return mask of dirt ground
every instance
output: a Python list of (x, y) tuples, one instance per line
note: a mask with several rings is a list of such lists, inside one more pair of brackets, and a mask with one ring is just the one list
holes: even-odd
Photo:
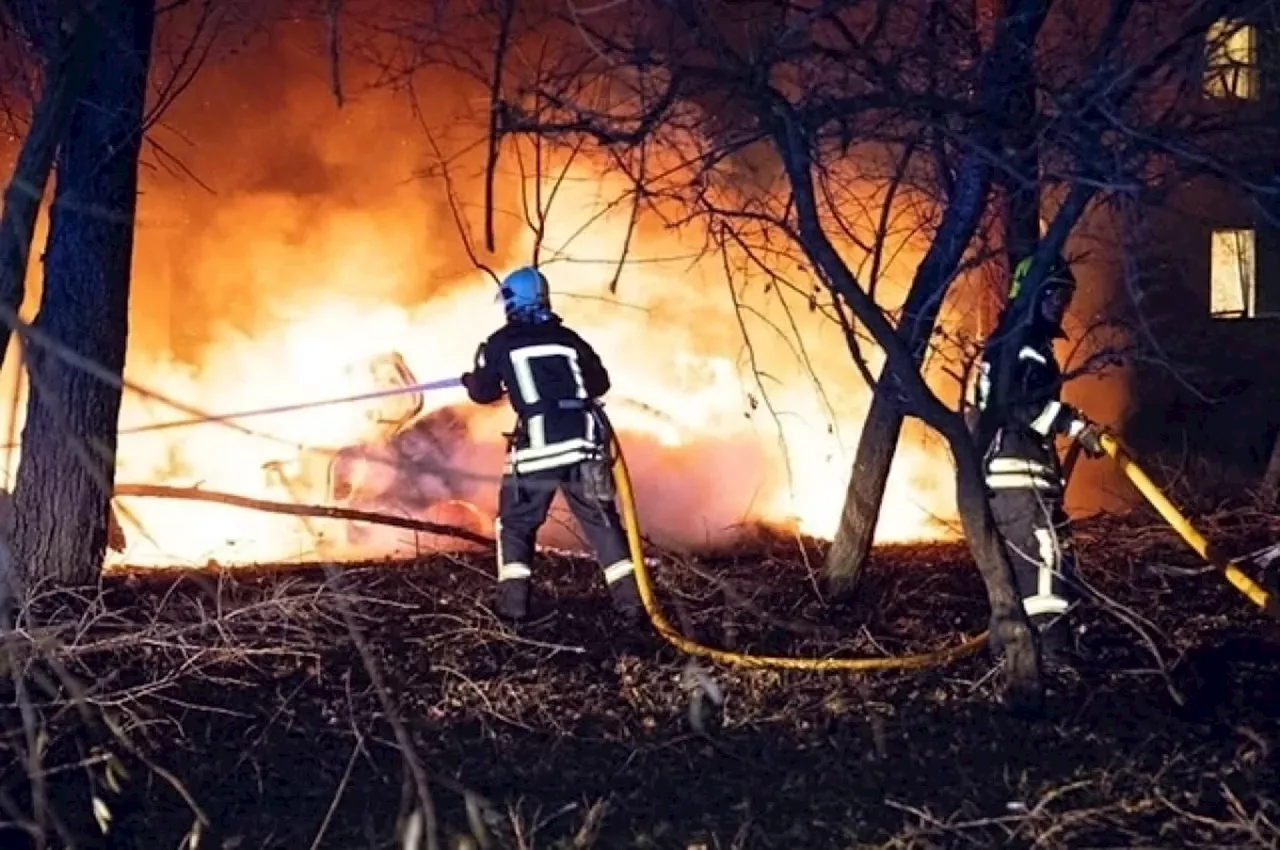
[[(119, 795), (100, 790), (121, 826), (121, 847), (178, 848), (198, 809), (211, 825), (202, 848), (393, 848), (407, 774), (395, 727), (411, 738), (449, 847), (714, 848), (1280, 846), (1280, 633), (1162, 526), (1134, 519), (1088, 522), (1079, 531), (1083, 575), (1107, 601), (1085, 610), (1087, 663), (1050, 677), (1048, 717), (1037, 722), (1014, 718), (996, 705), (998, 674), (985, 654), (927, 672), (852, 674), (747, 671), (691, 662), (645, 629), (625, 631), (611, 617), (601, 579), (590, 561), (555, 557), (539, 565), (537, 620), (513, 631), (488, 611), (492, 567), (485, 556), (438, 557), (414, 564), (240, 572), (119, 574), (82, 593), (43, 596), (28, 637), (39, 637), (40, 656), (25, 650), (31, 722), (45, 729), (48, 799), (69, 823), (85, 817), (85, 770), (65, 768), (103, 742), (131, 771)], [(818, 551), (771, 539), (750, 553), (698, 559), (664, 556), (654, 568), (668, 616), (705, 643), (776, 654), (875, 656), (933, 649), (984, 629), (987, 609), (980, 580), (960, 544), (880, 549), (858, 605), (829, 606), (819, 598)], [(3, 807), (30, 811), (31, 786), (15, 756), (25, 738), (13, 677), (6, 677)], [(1280, 540), (1280, 527), (1260, 515), (1239, 516), (1212, 529), (1233, 553)], [(60, 666), (85, 688), (80, 711), (69, 709), (67, 686), (48, 673)], [(18, 831), (0, 832), (0, 847), (23, 847)], [(83, 718), (111, 718), (114, 734)]]

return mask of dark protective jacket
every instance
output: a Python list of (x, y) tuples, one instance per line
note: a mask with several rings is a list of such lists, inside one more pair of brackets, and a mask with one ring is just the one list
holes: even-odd
[(999, 326), (987, 343), (980, 366), (975, 403), (979, 415), (975, 435), (980, 450), (984, 452), (988, 487), (992, 490), (1029, 489), (1043, 492), (1046, 496), (1061, 495), (1064, 485), (1061, 466), (1054, 444), (1055, 436), (1073, 435), (1085, 424), (1078, 412), (1061, 401), (1062, 372), (1053, 352), (1053, 340), (1062, 336), (1061, 331), (1040, 321), (1020, 333), (1008, 331)]
[(564, 466), (599, 456), (604, 440), (593, 402), (610, 390), (610, 377), (594, 349), (574, 331), (564, 326), (558, 316), (537, 324), (513, 319), (490, 336), (478, 349), (474, 369), (462, 378), (472, 402), (492, 404), (506, 395), (518, 419), (507, 467), (507, 472), (530, 472)]

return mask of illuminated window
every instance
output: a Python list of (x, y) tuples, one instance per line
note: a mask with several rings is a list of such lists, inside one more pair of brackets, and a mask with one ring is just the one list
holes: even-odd
[(1216, 318), (1248, 318), (1256, 316), (1256, 268), (1255, 231), (1251, 229), (1215, 230), (1211, 235), (1210, 278), (1210, 314)]
[(1204, 81), (1204, 92), (1207, 97), (1218, 98), (1256, 99), (1258, 89), (1257, 47), (1256, 28), (1238, 21), (1223, 19), (1211, 26), (1206, 36), (1206, 71)]

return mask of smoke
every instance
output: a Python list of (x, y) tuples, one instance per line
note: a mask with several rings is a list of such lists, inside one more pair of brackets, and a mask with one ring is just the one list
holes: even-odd
[[(440, 150), (450, 157), (452, 188), (475, 234), (481, 217), (481, 151), (469, 147), (488, 107), (483, 93), (452, 77), (420, 81), (416, 114), (407, 97), (368, 87), (373, 72), (352, 62), (344, 68), (347, 105), (336, 107), (315, 31), (289, 25), (204, 69), (151, 135), (164, 154), (152, 154), (142, 180), (127, 378), (214, 414), (368, 391), (370, 361), (397, 352), (421, 382), (457, 375), (471, 367), (476, 346), (502, 321), (493, 281), (467, 257), (441, 175)], [(623, 436), (645, 533), (663, 545), (690, 548), (724, 545), (762, 521), (828, 537), (834, 532), (869, 395), (838, 328), (807, 297), (727, 274), (721, 257), (704, 253), (706, 235), (695, 221), (673, 229), (647, 217), (629, 238), (630, 208), (613, 205), (626, 183), (581, 158), (558, 185), (539, 251), (558, 312), (597, 349), (614, 378), (606, 409)], [(344, 405), (244, 421), (253, 436), (216, 424), (121, 437), (118, 481), (165, 483), (281, 500), (323, 501), (332, 494), (335, 474), (363, 494), (356, 506), (461, 522), (470, 516), (440, 502), (459, 498), (492, 515), (510, 410), (473, 406), (457, 390), (426, 395), (423, 417), (395, 438), (376, 431), (373, 405)], [(131, 563), (195, 563), (382, 554), (423, 546), (421, 537), (189, 502), (123, 500)], [(952, 536), (953, 475), (945, 448), (911, 426), (900, 447), (878, 532), (880, 541)], [(520, 163), (508, 154), (498, 179), (497, 251), (483, 257), (499, 274), (534, 259), (535, 235), (526, 218)], [(889, 303), (903, 293), (921, 253), (908, 243), (893, 249), (878, 287)], [(178, 413), (136, 394), (126, 394), (121, 428), (173, 419)], [(581, 545), (571, 523), (555, 519), (543, 539), (553, 545)], [(625, 251), (616, 294), (608, 292)]]
[[(433, 85), (429, 112), (418, 121), (405, 99), (347, 84), (358, 95), (338, 110), (316, 58), (297, 35), (261, 44), (203, 71), (154, 136), (197, 178), (148, 173), (141, 205), (128, 375), (139, 383), (213, 412), (358, 393), (362, 363), (398, 351), (419, 381), (456, 375), (470, 367), (475, 347), (502, 321), (493, 284), (466, 256), (423, 124), (434, 129), (439, 145), (463, 145), (439, 128), (475, 121), (484, 95), (460, 85)], [(634, 234), (615, 298), (606, 291), (628, 242), (629, 208), (608, 209), (625, 186), (585, 164), (559, 182), (541, 250), (558, 312), (599, 350), (615, 381), (606, 408), (624, 436), (646, 534), (667, 546), (722, 546), (761, 520), (829, 533), (840, 506), (849, 461), (843, 450), (865, 402), (838, 336), (816, 316), (799, 316), (800, 335), (814, 351), (830, 350), (809, 369), (796, 355), (797, 338), (778, 298), (745, 293), (749, 314), (737, 316), (719, 258), (699, 259), (704, 237), (695, 227), (676, 234), (647, 219)], [(346, 406), (246, 421), (262, 438), (214, 425), (122, 438), (119, 480), (156, 481), (283, 499), (324, 500), (333, 484), (333, 455), (360, 445), (359, 507), (431, 516), (424, 503), (451, 495), (492, 514), (510, 414), (505, 407), (478, 409), (454, 391), (424, 398), (428, 416), (408, 431), (435, 438), (440, 411), (454, 411), (453, 439), (425, 460), (368, 430), (369, 406)], [(135, 544), (131, 560), (305, 557), (308, 543), (299, 521), (203, 505), (133, 501), (127, 504), (155, 545)], [(518, 166), (511, 157), (499, 174), (498, 253), (484, 259), (500, 272), (533, 259), (534, 236), (524, 219)], [(480, 168), (464, 157), (450, 164), (454, 190), (472, 226), (479, 221)], [(340, 545), (371, 555), (405, 543), (407, 535), (366, 529)], [(172, 418), (173, 412), (134, 396), (126, 399), (122, 428)], [(908, 511), (885, 525), (899, 538), (941, 533)], [(544, 537), (555, 546), (578, 543), (572, 524), (555, 519)], [(846, 397), (823, 402), (821, 383)], [(907, 502), (933, 502), (906, 485)]]

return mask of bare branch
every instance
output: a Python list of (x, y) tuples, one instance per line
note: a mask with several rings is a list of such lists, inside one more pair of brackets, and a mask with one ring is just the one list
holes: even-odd
[(491, 254), (496, 248), (493, 223), (494, 183), (503, 133), (500, 120), (503, 86), (503, 74), (505, 69), (512, 24), (517, 0), (499, 0), (501, 12), (495, 50), (489, 104), (490, 109), (488, 139), (489, 148), (485, 172), (484, 195), (485, 247)]
[(338, 107), (342, 107), (344, 103), (344, 97), (342, 84), (340, 58), (341, 54), (340, 31), (340, 19), (342, 7), (342, 0), (328, 0), (326, 15), (327, 35), (327, 44), (331, 83), (331, 89)]

